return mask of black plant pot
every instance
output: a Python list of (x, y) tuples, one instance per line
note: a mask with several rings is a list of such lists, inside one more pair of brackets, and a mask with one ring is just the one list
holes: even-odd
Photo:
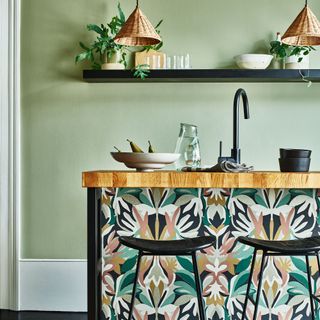
[(311, 150), (297, 149), (287, 149), (281, 148), (280, 151), (280, 158), (284, 159), (285, 158), (310, 158), (312, 152)]
[(311, 159), (309, 158), (289, 158), (281, 159), (280, 157), (279, 161), (280, 167), (281, 172), (307, 172), (309, 171)]

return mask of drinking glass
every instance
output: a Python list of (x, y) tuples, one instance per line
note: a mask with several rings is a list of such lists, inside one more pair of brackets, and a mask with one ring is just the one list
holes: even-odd
[(175, 164), (177, 170), (180, 170), (184, 167), (197, 168), (201, 166), (200, 144), (197, 132), (197, 126), (190, 124), (180, 123), (180, 131), (176, 146), (175, 153), (180, 153), (180, 157)]
[(171, 58), (172, 57), (168, 56), (166, 58), (166, 69), (171, 69)]

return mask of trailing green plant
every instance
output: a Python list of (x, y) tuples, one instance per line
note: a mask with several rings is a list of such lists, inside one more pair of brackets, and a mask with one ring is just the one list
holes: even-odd
[(316, 50), (314, 47), (310, 46), (292, 46), (288, 45), (276, 40), (277, 41), (275, 41), (270, 42), (271, 49), (270, 47), (270, 53), (275, 55), (278, 59), (284, 59), (287, 57), (294, 56), (298, 56), (298, 62), (301, 62), (305, 56), (309, 55), (312, 51)]
[(147, 64), (139, 64), (141, 65), (137, 65), (134, 69), (132, 69), (134, 77), (139, 78), (143, 80), (147, 77), (149, 76), (150, 72), (149, 65)]
[(299, 46), (295, 47), (291, 47), (291, 51), (289, 56), (299, 56), (298, 62), (301, 62), (303, 59), (303, 57), (309, 55), (311, 52), (317, 50), (314, 47), (310, 46)]
[(119, 51), (121, 55), (121, 59), (120, 63), (123, 63), (126, 67), (126, 47), (115, 43), (114, 38), (124, 24), (126, 20), (124, 13), (121, 8), (120, 3), (118, 3), (118, 15), (113, 17), (111, 21), (106, 25), (102, 24), (99, 26), (95, 24), (87, 24), (87, 31), (93, 31), (97, 33), (97, 37), (93, 43), (88, 46), (81, 42), (79, 44), (84, 51), (79, 54), (75, 57), (75, 62), (78, 63), (86, 60), (90, 62), (93, 69), (101, 69), (101, 64), (105, 63), (105, 57), (110, 58)]

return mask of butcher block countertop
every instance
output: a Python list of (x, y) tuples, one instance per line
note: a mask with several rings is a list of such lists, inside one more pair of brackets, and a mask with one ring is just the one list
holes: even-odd
[(298, 188), (309, 189), (320, 188), (320, 172), (298, 173), (264, 172), (236, 173), (219, 173), (197, 172), (158, 171), (152, 172), (120, 171), (91, 171), (82, 173), (82, 186), (85, 188), (134, 188), (138, 187), (143, 188), (212, 188), (259, 188), (263, 189), (278, 188)]

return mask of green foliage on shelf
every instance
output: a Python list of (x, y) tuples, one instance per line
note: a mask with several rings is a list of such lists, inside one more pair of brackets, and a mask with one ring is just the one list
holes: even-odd
[(275, 55), (278, 59), (284, 59), (287, 57), (294, 56), (298, 56), (298, 62), (301, 62), (305, 56), (309, 55), (312, 51), (316, 50), (314, 47), (310, 46), (290, 46), (279, 41), (274, 41), (270, 42), (271, 49), (270, 47), (270, 53)]
[(147, 77), (149, 76), (150, 72), (149, 67), (151, 67), (147, 64), (139, 64), (141, 65), (137, 65), (132, 71), (135, 73), (133, 73), (134, 77), (139, 78), (141, 78), (143, 80)]
[(90, 61), (93, 69), (101, 69), (101, 64), (104, 63), (106, 57), (111, 58), (115, 54), (120, 52), (121, 56), (120, 63), (123, 63), (126, 67), (126, 57), (125, 46), (119, 45), (114, 42), (114, 38), (124, 24), (126, 20), (124, 13), (121, 8), (120, 2), (118, 5), (118, 15), (113, 17), (111, 21), (106, 25), (102, 24), (99, 26), (95, 24), (87, 24), (87, 31), (93, 31), (97, 34), (97, 38), (92, 44), (88, 46), (81, 42), (79, 44), (84, 51), (79, 54), (75, 57), (75, 62)]

